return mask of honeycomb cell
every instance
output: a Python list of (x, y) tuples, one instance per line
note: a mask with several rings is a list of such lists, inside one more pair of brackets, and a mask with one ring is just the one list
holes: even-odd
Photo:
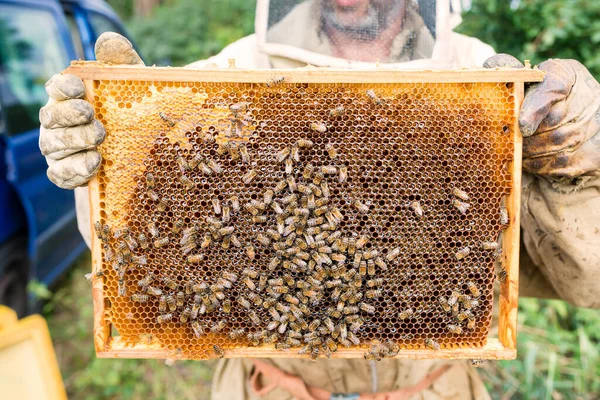
[[(100, 149), (104, 158), (98, 178), (100, 231), (106, 315), (126, 343), (141, 343), (149, 337), (181, 358), (200, 359), (217, 357), (213, 345), (228, 349), (268, 345), (306, 350), (307, 358), (316, 347), (323, 355), (329, 343), (344, 347), (367, 349), (374, 358), (392, 355), (399, 349), (482, 347), (486, 342), (492, 316), (494, 265), (500, 251), (482, 247), (483, 242), (495, 241), (506, 226), (501, 223), (500, 208), (513, 187), (508, 167), (513, 157), (512, 126), (514, 119), (513, 85), (489, 83), (449, 84), (286, 84), (157, 82), (153, 81), (94, 81), (94, 108), (108, 133)], [(448, 325), (460, 326), (460, 333), (449, 333)]]

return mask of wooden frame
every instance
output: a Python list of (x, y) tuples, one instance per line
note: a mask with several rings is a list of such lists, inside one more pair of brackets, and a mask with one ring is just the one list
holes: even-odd
[[(516, 359), (516, 336), (518, 297), (521, 169), (522, 139), (519, 129), (517, 116), (523, 99), (525, 82), (540, 82), (544, 76), (542, 71), (528, 68), (520, 69), (493, 69), (421, 71), (386, 70), (366, 71), (307, 68), (291, 70), (244, 70), (235, 68), (195, 70), (179, 68), (167, 68), (124, 66), (107, 66), (92, 62), (74, 62), (65, 72), (79, 76), (85, 82), (87, 100), (92, 101), (93, 80), (120, 80), (182, 82), (264, 82), (276, 76), (284, 76), (287, 83), (301, 82), (308, 83), (465, 83), (497, 82), (513, 84), (515, 118), (512, 127), (514, 146), (514, 161), (509, 166), (513, 184), (513, 188), (505, 203), (510, 217), (510, 227), (504, 232), (502, 247), (507, 279), (500, 287), (499, 338), (488, 338), (487, 344), (480, 348), (459, 348), (438, 350), (402, 350), (396, 358), (495, 359)], [(126, 345), (119, 336), (111, 336), (111, 324), (106, 320), (102, 281), (98, 278), (93, 284), (94, 320), (94, 343), (98, 357), (115, 358), (169, 358), (170, 350), (161, 348), (160, 343)], [(269, 346), (257, 348), (231, 349), (226, 352), (225, 357), (250, 357), (285, 358), (294, 357), (295, 353), (280, 352)], [(99, 203), (99, 181), (95, 178), (89, 183), (89, 195), (91, 216), (90, 221), (99, 220), (99, 210), (95, 205)], [(92, 251), (92, 271), (100, 267), (102, 262), (97, 256), (101, 253), (101, 244), (91, 225)], [(341, 349), (333, 354), (333, 358), (357, 358), (356, 350)]]

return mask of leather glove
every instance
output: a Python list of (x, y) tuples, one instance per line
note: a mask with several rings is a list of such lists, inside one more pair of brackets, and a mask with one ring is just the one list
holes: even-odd
[[(93, 106), (84, 100), (85, 88), (82, 80), (74, 75), (66, 74), (56, 74), (45, 85), (49, 98), (48, 104), (41, 108), (39, 117), (41, 122), (39, 145), (40, 149), (48, 164), (47, 176), (56, 185), (65, 189), (72, 189), (86, 184), (95, 174), (99, 168), (102, 160), (101, 154), (95, 149), (105, 139), (105, 130), (103, 126), (94, 116)], [(126, 38), (116, 33), (106, 32), (99, 37), (95, 45), (96, 60), (103, 63), (143, 65), (143, 62)]]
[[(550, 59), (540, 64), (539, 69), (547, 73), (542, 82), (529, 85), (526, 91), (519, 117), (519, 124), (523, 139), (523, 170), (547, 178), (559, 189), (561, 185), (566, 191), (571, 184), (600, 175), (600, 97), (600, 85), (580, 62), (573, 60)], [(513, 57), (505, 54), (499, 54), (487, 59), (483, 66), (488, 68), (501, 67), (523, 68), (523, 64)]]

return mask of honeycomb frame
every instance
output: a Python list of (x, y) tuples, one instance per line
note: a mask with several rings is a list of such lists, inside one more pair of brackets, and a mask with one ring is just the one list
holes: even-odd
[[(284, 79), (283, 87), (314, 87), (313, 96), (337, 85), (355, 87), (354, 102), (359, 91), (364, 94), (367, 88), (374, 87), (379, 94), (406, 85), (419, 86), (429, 93), (459, 90), (461, 96), (468, 99), (486, 91), (494, 92), (499, 87), (510, 95), (509, 116), (491, 115), (502, 123), (503, 134), (508, 137), (510, 161), (506, 162), (504, 173), (510, 177), (510, 187), (503, 200), (510, 219), (501, 236), (501, 266), (506, 272), (506, 279), (500, 286), (498, 337), (485, 337), (475, 345), (456, 344), (442, 345), (442, 349), (428, 349), (415, 339), (400, 342), (400, 351), (393, 357), (406, 358), (439, 358), (512, 359), (516, 357), (516, 331), (518, 288), (519, 208), (521, 169), (521, 140), (517, 118), (524, 91), (524, 83), (541, 81), (544, 73), (530, 69), (513, 70), (505, 69), (483, 70), (409, 71), (357, 71), (308, 68), (293, 70), (243, 70), (234, 68), (199, 70), (171, 68), (106, 66), (93, 62), (75, 62), (64, 72), (76, 74), (86, 83), (86, 99), (95, 105), (97, 115), (100, 120), (112, 111), (114, 120), (123, 128), (136, 130), (136, 125), (120, 116), (118, 110), (135, 109), (135, 105), (126, 101), (126, 97), (135, 98), (135, 94), (119, 93), (132, 84), (141, 83), (147, 86), (173, 88), (172, 94), (176, 99), (178, 87), (215, 87), (217, 92), (220, 85), (245, 85), (246, 90), (272, 94), (261, 99), (275, 103), (284, 89), (278, 84), (279, 77)], [(152, 334), (147, 339), (129, 340), (113, 333), (113, 318), (120, 319), (120, 328), (125, 330), (128, 322), (114, 314), (108, 290), (116, 290), (115, 282), (107, 286), (113, 275), (92, 280), (94, 310), (94, 340), (97, 357), (140, 358), (186, 358), (196, 359), (215, 358), (206, 351), (202, 353), (182, 351), (176, 340), (165, 343)], [(98, 175), (89, 184), (92, 242), (92, 272), (102, 268), (102, 242), (96, 235), (93, 227), (94, 221), (111, 221), (102, 208), (111, 200), (105, 197), (103, 182), (110, 170), (105, 159)], [(225, 357), (302, 357), (295, 350), (281, 351), (269, 343), (256, 347), (234, 340), (223, 339), (223, 334), (208, 333), (209, 337), (222, 337), (216, 342), (224, 343)], [(362, 345), (345, 348), (341, 346), (330, 355), (334, 358), (358, 358), (364, 356), (369, 343), (363, 341)], [(101, 82), (115, 83), (104, 95), (115, 96), (117, 107), (111, 110), (101, 107), (105, 96), (100, 93)], [(492, 307), (491, 302), (492, 286), (484, 288), (488, 301), (482, 330), (489, 334)], [(143, 174), (139, 161), (132, 160), (138, 188)], [(227, 111), (227, 105), (239, 100), (233, 93), (222, 99), (225, 103), (223, 118)], [(122, 128), (113, 132), (109, 123), (107, 130), (107, 142), (111, 141), (111, 135), (123, 134)], [(177, 123), (162, 115), (158, 121), (173, 127)], [(154, 132), (143, 139), (155, 141), (162, 134)], [(366, 94), (365, 101), (377, 102), (380, 97), (370, 98)], [(199, 135), (190, 127), (184, 127), (194, 135)], [(222, 135), (217, 135), (217, 144), (221, 145)], [(327, 151), (322, 151), (322, 157), (327, 160)], [(308, 123), (316, 117), (311, 117), (302, 122)], [(386, 101), (389, 96), (381, 95), (381, 100)], [(162, 97), (168, 99), (169, 95), (161, 92)], [(330, 109), (337, 104), (326, 103)], [(395, 212), (410, 212), (410, 206), (405, 210)], [(313, 104), (324, 100), (320, 97)], [(251, 129), (257, 130), (258, 122)], [(244, 186), (240, 181), (239, 187), (244, 190)], [(489, 137), (499, 132), (490, 132)], [(434, 102), (443, 98), (441, 94)]]

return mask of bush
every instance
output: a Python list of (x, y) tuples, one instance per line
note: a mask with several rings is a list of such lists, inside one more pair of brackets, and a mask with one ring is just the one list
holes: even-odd
[(182, 66), (195, 61), (207, 58), (217, 53), (229, 43), (254, 32), (254, 18), (255, 2), (246, 0), (222, 0), (218, 1), (200, 0), (179, 0), (156, 8), (151, 18), (136, 17), (127, 24), (146, 62), (150, 64), (163, 65)]
[(472, 0), (471, 9), (463, 14), (463, 22), (455, 31), (476, 37), (493, 46), (497, 52), (508, 53), (522, 60), (529, 59), (534, 65), (550, 58), (571, 58), (582, 62), (596, 77), (600, 77), (600, 54), (597, 50), (600, 40), (600, 2), (595, 0)]

